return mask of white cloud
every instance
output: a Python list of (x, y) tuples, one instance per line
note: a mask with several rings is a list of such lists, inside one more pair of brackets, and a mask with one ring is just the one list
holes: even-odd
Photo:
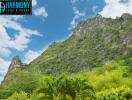
[(34, 15), (37, 16), (42, 16), (43, 18), (47, 18), (48, 16), (48, 14), (45, 8), (43, 7), (38, 7), (40, 8), (36, 8), (34, 11)]
[(96, 5), (92, 7), (92, 11), (95, 13), (98, 8), (98, 6)]
[[(11, 17), (5, 17), (1, 16), (0, 19), (1, 20), (0, 23), (0, 50), (1, 48), (0, 55), (2, 55), (9, 56), (11, 53), (10, 49), (15, 49), (19, 51), (21, 51), (25, 49), (30, 41), (30, 37), (33, 35), (40, 36), (42, 35), (36, 30), (29, 29), (24, 27), (19, 23)], [(7, 30), (8, 28), (12, 29), (18, 32), (13, 34), (15, 34), (15, 36), (14, 37), (10, 37), (9, 34), (8, 32), (7, 34)]]
[(74, 13), (75, 15), (72, 21), (71, 22), (71, 27), (72, 29), (75, 28), (76, 24), (77, 24), (77, 20), (81, 17), (85, 16), (85, 12), (80, 12), (79, 10), (75, 10)]
[[(0, 16), (0, 56), (9, 56), (11, 54), (11, 50), (9, 49), (14, 49), (20, 51), (21, 51), (28, 47), (29, 42), (30, 44), (31, 39), (30, 39), (32, 35), (38, 36), (42, 36), (37, 30), (33, 30), (28, 28), (23, 27), (19, 21), (19, 20), (24, 19), (24, 15), (22, 16), (18, 16), (12, 15), (14, 16)], [(48, 14), (44, 7), (34, 8), (37, 4), (37, 0), (33, 0), (32, 2), (34, 12), (35, 11), (34, 15), (37, 16), (41, 16), (46, 18), (48, 15)], [(17, 32), (13, 34), (15, 34), (14, 37), (10, 37), (8, 31), (7, 33), (7, 29), (9, 29), (9, 28), (14, 30), (15, 31)]]
[(0, 47), (0, 56), (6, 57), (10, 55), (11, 53), (12, 52), (8, 49), (1, 46)]
[(33, 15), (37, 16), (41, 16), (43, 21), (45, 17), (46, 19), (48, 16), (48, 14), (45, 7), (39, 7), (41, 6), (37, 7), (36, 8), (37, 2), (37, 0), (32, 0), (33, 11)]
[(72, 5), (73, 5), (79, 1), (80, 0), (71, 0)]
[(46, 48), (48, 48), (50, 44), (53, 44), (51, 43), (49, 44), (47, 44), (43, 49), (38, 51), (28, 50), (29, 51), (25, 53), (24, 58), (24, 63), (27, 63), (28, 64), (32, 61), (38, 57), (46, 50), (48, 49)]
[(78, 20), (82, 17), (86, 15), (86, 12), (82, 11), (81, 11), (76, 7), (76, 3), (80, 0), (71, 0), (72, 8), (73, 8), (74, 16), (70, 24), (71, 25), (68, 29), (70, 30), (74, 28), (75, 28), (76, 25)]
[[(22, 51), (26, 49), (24, 48), (28, 48), (28, 44), (31, 42), (31, 38), (33, 35), (36, 36), (42, 36), (37, 30), (33, 30), (29, 28), (24, 27), (19, 21), (24, 19), (26, 17), (23, 15), (19, 16), (11, 15), (13, 16), (8, 15), (10, 16), (0, 16), (0, 82), (3, 78), (2, 74), (3, 76), (4, 74), (2, 73), (6, 73), (9, 66), (9, 62), (4, 60), (4, 58), (5, 58), (11, 55), (12, 51), (12, 49), (19, 51)], [(40, 11), (36, 10), (39, 9), (35, 7), (37, 6), (37, 0), (34, 0), (32, 1), (33, 11), (35, 10), (39, 13), (36, 15), (33, 13), (34, 16), (41, 16), (47, 18), (45, 17), (49, 15), (48, 14), (45, 9), (44, 7), (39, 7), (41, 8), (40, 10), (42, 11)], [(7, 30), (7, 29), (11, 29), (15, 31), (17, 33), (13, 33), (14, 36), (12, 38), (10, 35)], [(30, 57), (29, 60), (31, 59)], [(29, 53), (31, 53), (30, 51)], [(36, 54), (37, 56), (37, 53)], [(35, 58), (35, 55), (34, 56)]]
[(114, 18), (119, 17), (124, 13), (128, 13), (132, 14), (132, 0), (105, 0), (106, 5), (101, 12), (98, 13), (100, 14), (104, 17), (109, 17)]
[(24, 59), (25, 57), (24, 62), (25, 63), (27, 63), (28, 64), (39, 56), (41, 56), (39, 55), (43, 52), (41, 51), (37, 51), (39, 52), (30, 50), (25, 54)]
[(37, 5), (37, 0), (32, 0), (32, 5), (33, 7)]

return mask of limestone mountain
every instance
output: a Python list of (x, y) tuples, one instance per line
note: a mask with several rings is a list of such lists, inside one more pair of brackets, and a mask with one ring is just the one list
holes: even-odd
[[(71, 34), (73, 35), (66, 40), (66, 41), (54, 43), (48, 47), (48, 49), (44, 52), (36, 59), (29, 64), (23, 67), (23, 65), (18, 57), (13, 58), (12, 62), (9, 68), (9, 74), (8, 72), (0, 88), (0, 99), (4, 100), (10, 96), (14, 93), (16, 97), (17, 93), (23, 91), (25, 92), (32, 95), (32, 94), (36, 93), (36, 89), (45, 86), (48, 93), (51, 94), (51, 92), (55, 88), (50, 88), (53, 84), (51, 80), (55, 80), (57, 78), (45, 78), (52, 84), (44, 85), (43, 77), (48, 75), (51, 76), (57, 76), (61, 73), (65, 72), (74, 73), (77, 75), (77, 72), (81, 74), (83, 78), (88, 77), (94, 85), (95, 91), (97, 92), (112, 88), (121, 86), (125, 84), (129, 87), (132, 87), (131, 83), (132, 83), (131, 77), (132, 67), (131, 69), (132, 63), (132, 16), (129, 14), (123, 14), (122, 16), (115, 19), (107, 18), (101, 17), (103, 16), (97, 15), (96, 17), (81, 21), (78, 24)], [(34, 95), (32, 100), (54, 100), (52, 99), (34, 99)], [(119, 61), (118, 63), (110, 63), (114, 60), (115, 61)], [(125, 92), (130, 93), (128, 88)], [(107, 93), (105, 90), (101, 95)], [(124, 63), (120, 65), (120, 60)], [(111, 64), (108, 67), (107, 64)], [(36, 97), (42, 97), (40, 95)], [(92, 100), (97, 100), (95, 99), (89, 99)], [(80, 86), (79, 84), (75, 86)], [(71, 87), (67, 89), (72, 89)], [(113, 96), (113, 91), (111, 93)], [(64, 83), (63, 87), (66, 84)], [(88, 75), (86, 71), (88, 71)], [(70, 82), (72, 81), (67, 81)], [(64, 93), (65, 95), (65, 90)], [(112, 99), (107, 99), (110, 100)]]
[[(30, 71), (34, 73), (38, 73), (39, 72), (43, 73), (56, 75), (63, 72), (67, 71), (72, 73), (90, 69), (94, 67), (98, 67), (104, 64), (108, 63), (112, 60), (126, 58), (132, 55), (132, 16), (129, 14), (124, 14), (120, 17), (115, 19), (107, 18), (105, 18), (100, 15), (97, 15), (96, 17), (85, 20), (79, 22), (75, 29), (73, 30), (72, 35), (70, 38), (62, 42), (55, 43), (49, 46), (49, 48), (36, 59), (28, 65), (23, 69)], [(18, 57), (15, 57), (12, 62), (9, 68), (9, 70), (21, 66), (21, 62)]]
[(9, 67), (8, 71), (9, 71), (15, 68), (23, 66), (22, 65), (22, 63), (19, 57), (20, 56), (17, 56), (13, 57), (13, 58)]
[(22, 68), (23, 66), (23, 65), (19, 57), (20, 56), (16, 56), (14, 57), (13, 57), (10, 65), (9, 66), (8, 71), (5, 77), (4, 76), (4, 80), (0, 83), (3, 85), (4, 83), (8, 83), (9, 82), (7, 78), (11, 71), (17, 68)]
[(132, 55), (132, 16), (129, 14), (124, 14), (120, 17), (115, 19), (107, 18), (105, 18), (99, 15), (98, 15), (94, 18), (89, 19), (81, 21), (79, 23), (73, 31), (72, 36), (68, 39), (62, 42), (55, 43), (48, 48), (42, 55), (32, 62), (29, 65), (28, 69), (33, 70), (38, 70), (42, 72), (43, 73), (48, 73), (55, 74), (60, 73), (65, 71), (72, 72), (76, 72), (84, 70), (93, 68), (109, 62), (112, 60), (117, 59), (124, 58), (129, 56)]

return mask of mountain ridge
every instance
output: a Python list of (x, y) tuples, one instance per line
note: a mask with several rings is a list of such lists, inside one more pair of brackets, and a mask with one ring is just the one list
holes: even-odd
[[(82, 39), (84, 36), (85, 38), (85, 34), (87, 34), (91, 32), (95, 33), (94, 30), (95, 32), (95, 28), (98, 32), (99, 31), (101, 30), (97, 30), (97, 29), (101, 29), (102, 30), (106, 25), (111, 23), (111, 22), (115, 23), (113, 22), (117, 20), (119, 22), (120, 20), (125, 22), (129, 21), (130, 18), (132, 18), (132, 16), (129, 14), (126, 13), (124, 14), (120, 17), (118, 17), (115, 19), (109, 18), (105, 18), (100, 15), (97, 15), (96, 17), (85, 20), (79, 22), (75, 29), (74, 28), (73, 33), (71, 37), (68, 37), (70, 38), (62, 42), (56, 43), (51, 44), (47, 50), (40, 55), (39, 57), (34, 60), (28, 65), (25, 65), (30, 67), (30, 64), (32, 67), (32, 63), (33, 63), (42, 56), (46, 54), (44, 53), (48, 52), (46, 51), (51, 48), (54, 48), (54, 45), (58, 45), (65, 42), (70, 41), (74, 40), (72, 39), (76, 40), (76, 38)], [(122, 41), (124, 45), (127, 45), (132, 42), (131, 35), (132, 35), (131, 32), (129, 38), (128, 36)], [(107, 63), (108, 61), (104, 62), (102, 63)], [(81, 41), (80, 39), (79, 41)], [(85, 68), (84, 69), (85, 71)]]
[[(72, 35), (67, 40), (60, 42), (54, 43), (48, 47), (48, 49), (43, 52), (39, 57), (34, 60), (29, 64), (23, 66), (19, 59), (14, 59), (4, 80), (0, 86), (0, 99), (15, 100), (17, 100), (22, 97), (25, 98), (22, 100), (64, 100), (57, 97), (61, 98), (61, 94), (66, 100), (75, 100), (76, 97), (77, 99), (79, 94), (80, 98), (89, 97), (85, 100), (103, 100), (102, 97), (104, 98), (109, 97), (109, 100), (113, 99), (113, 94), (115, 99), (120, 97), (125, 99), (132, 97), (132, 79), (131, 81), (132, 73), (132, 67), (131, 69), (132, 63), (132, 23), (132, 16), (128, 14), (123, 14), (122, 16), (115, 19), (108, 18), (104, 18), (98, 15), (97, 17), (83, 21), (78, 24), (74, 30)], [(90, 86), (89, 91), (92, 90), (91, 97), (85, 90), (83, 86)], [(72, 98), (66, 99), (67, 95)], [(82, 93), (76, 93), (78, 90)], [(80, 94), (86, 93), (85, 96)], [(68, 93), (66, 96), (65, 93)], [(57, 99), (54, 99), (55, 96)], [(69, 73), (68, 75), (65, 73)], [(108, 93), (105, 91), (109, 91)]]
[[(34, 60), (28, 65), (26, 65), (30, 67), (31, 64), (31, 67), (33, 62), (34, 64), (35, 60), (37, 63), (37, 59), (38, 59), (44, 55), (45, 55), (45, 54), (49, 48), (50, 51), (51, 47), (53, 49), (55, 45), (59, 45), (57, 46), (61, 45), (62, 47), (61, 43), (63, 44), (64, 42), (64, 45), (67, 44), (67, 41), (72, 41), (70, 42), (74, 41), (72, 42), (76, 41), (77, 38), (77, 41), (81, 41), (81, 39), (85, 38), (87, 34), (91, 35), (91, 37), (93, 33), (94, 34), (96, 32), (97, 32), (96, 36), (97, 34), (97, 37), (99, 32), (101, 35), (102, 30), (105, 30), (106, 33), (107, 29), (108, 28), (103, 28), (106, 27), (112, 23), (118, 23), (124, 21), (122, 22), (127, 23), (130, 19), (131, 21), (132, 17), (130, 14), (124, 13), (121, 17), (117, 17), (116, 19), (109, 18), (105, 18), (100, 15), (95, 16), (97, 17), (87, 19), (87, 20), (80, 21), (77, 25), (73, 31), (72, 35), (70, 35), (72, 36), (68, 38), (70, 39), (64, 40), (66, 41), (51, 44), (48, 49), (44, 52), (37, 58)], [(127, 45), (132, 42), (132, 33), (129, 33), (129, 36), (124, 37), (124, 40), (120, 41), (121, 42), (123, 43), (121, 44)], [(106, 41), (113, 36), (107, 36), (109, 37), (104, 40)], [(129, 26), (131, 24), (130, 22)], [(121, 25), (120, 28), (122, 28)], [(116, 31), (118, 30), (113, 30)], [(91, 33), (92, 33), (92, 34), (88, 34)], [(102, 35), (104, 34), (103, 32)], [(52, 51), (53, 52), (56, 50)], [(97, 40), (96, 42), (98, 42)], [(107, 60), (106, 62), (108, 62)], [(76, 44), (75, 45), (76, 47)], [(104, 62), (105, 64), (105, 61)]]
[[(66, 66), (73, 66), (69, 68), (69, 70), (73, 68), (75, 66), (71, 64), (74, 63), (76, 67), (77, 66), (82, 62), (83, 63), (84, 61), (84, 66), (90, 65), (87, 63), (85, 63), (86, 62), (87, 58), (83, 60), (84, 56), (87, 55), (88, 51), (87, 49), (91, 50), (92, 48), (96, 54), (97, 52), (93, 49), (97, 49), (97, 51), (101, 50), (103, 54), (103, 52), (102, 50), (106, 50), (108, 45), (110, 45), (110, 47), (108, 47), (109, 51), (108, 52), (112, 51), (117, 52), (113, 49), (117, 49), (118, 52), (120, 48), (121, 49), (124, 49), (123, 51), (125, 52), (125, 48), (123, 48), (125, 45), (130, 44), (132, 43), (131, 34), (132, 36), (131, 29), (131, 15), (127, 14), (123, 14), (122, 16), (128, 16), (127, 19), (122, 17), (115, 19), (108, 18), (104, 18), (100, 16), (98, 16), (92, 19), (88, 19), (87, 21), (81, 21), (74, 30), (74, 31), (71, 37), (63, 42), (56, 43), (50, 46), (49, 47), (48, 49), (49, 51), (46, 50), (36, 61), (39, 65), (40, 62), (40, 70), (42, 70), (41, 68), (45, 66), (46, 69), (47, 69), (46, 65), (44, 63), (45, 61), (45, 63), (49, 61), (50, 63), (55, 63), (57, 62), (59, 63), (63, 61), (64, 65), (66, 65), (65, 67), (68, 71), (68, 67)], [(42, 65), (40, 60), (38, 60), (42, 57), (44, 61), (43, 63)], [(80, 54), (80, 58), (83, 54), (82, 60), (77, 57), (79, 57), (79, 52)], [(79, 63), (74, 60), (78, 59), (81, 62)], [(119, 47), (115, 44), (120, 44), (121, 47)], [(33, 66), (34, 61), (33, 63), (32, 61), (30, 65)], [(69, 58), (72, 61), (68, 63)], [(91, 52), (89, 50), (89, 53), (92, 56)], [(112, 55), (112, 57), (107, 57), (113, 59), (111, 58), (115, 55)], [(50, 61), (54, 59), (57, 61)], [(82, 51), (80, 51), (76, 49), (80, 49)], [(54, 64), (53, 65), (51, 68), (55, 69), (53, 68)], [(48, 56), (47, 58), (43, 56)], [(128, 29), (125, 27), (129, 27)], [(86, 50), (87, 50), (86, 52), (85, 49), (86, 46)], [(95, 60), (93, 59), (91, 59), (91, 60)], [(74, 69), (73, 73), (75, 71)], [(47, 54), (50, 53), (49, 55)], [(48, 64), (47, 66), (49, 67)], [(60, 66), (62, 65), (57, 65)], [(83, 66), (82, 64), (81, 67)], [(97, 65), (92, 65), (95, 66)], [(91, 42), (90, 40), (91, 38)], [(67, 56), (68, 54), (68, 58)], [(90, 60), (90, 56), (89, 58)], [(57, 68), (56, 70), (58, 70)], [(100, 46), (102, 47), (99, 47)], [(82, 48), (84, 49), (81, 49)], [(76, 53), (78, 54), (75, 54)], [(61, 67), (60, 68), (61, 70)], [(85, 70), (85, 67), (84, 68)]]

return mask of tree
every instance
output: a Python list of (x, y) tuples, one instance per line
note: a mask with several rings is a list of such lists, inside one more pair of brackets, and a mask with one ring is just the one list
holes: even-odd
[(62, 93), (63, 97), (67, 97), (65, 96), (67, 95), (71, 96), (72, 100), (76, 100), (76, 99), (80, 100), (84, 100), (84, 98), (89, 97), (94, 98), (94, 91), (91, 85), (84, 79), (82, 79), (78, 77), (61, 76), (58, 80), (59, 82), (58, 81), (59, 85), (59, 91), (61, 95)]
[(98, 93), (97, 94), (97, 100), (131, 100), (132, 96), (132, 89), (126, 86), (120, 86), (122, 87), (108, 89), (100, 92)]
[(58, 88), (57, 90), (57, 85), (55, 81), (55, 78), (48, 76), (49, 77), (45, 77), (43, 81), (45, 83), (41, 84), (43, 85), (39, 87), (36, 92), (38, 93), (42, 93), (45, 94), (45, 98), (51, 99), (52, 100), (56, 100), (56, 99), (58, 95), (58, 90), (57, 92)]
[(6, 100), (31, 100), (28, 98), (28, 94), (22, 91), (21, 92), (17, 93), (19, 92), (16, 92), (11, 96)]

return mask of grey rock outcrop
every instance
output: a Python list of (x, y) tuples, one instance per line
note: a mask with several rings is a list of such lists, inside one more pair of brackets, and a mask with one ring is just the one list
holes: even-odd
[(131, 16), (131, 14), (125, 13), (120, 17), (123, 18), (126, 22)]
[(13, 58), (10, 65), (8, 69), (8, 71), (4, 78), (4, 79), (1, 83), (1, 85), (8, 83), (8, 80), (6, 79), (7, 77), (13, 69), (18, 68), (20, 68), (24, 66), (21, 61), (19, 57), (20, 56), (17, 56), (13, 57)]
[(23, 66), (22, 65), (22, 63), (19, 57), (20, 56), (17, 56), (13, 57), (13, 58), (9, 67), (8, 71), (9, 71), (15, 68)]

